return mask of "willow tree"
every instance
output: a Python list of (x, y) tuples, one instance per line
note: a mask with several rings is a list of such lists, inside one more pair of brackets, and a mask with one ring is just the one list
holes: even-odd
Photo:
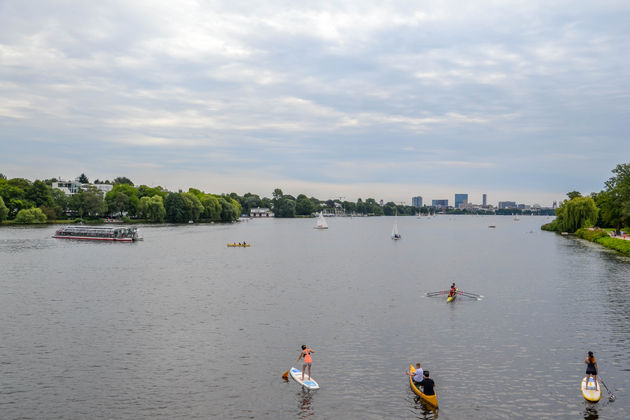
[(574, 232), (578, 229), (593, 226), (597, 220), (598, 210), (593, 199), (589, 196), (588, 197), (574, 196), (574, 198), (564, 201), (556, 211), (556, 219), (554, 223), (556, 230), (568, 232)]

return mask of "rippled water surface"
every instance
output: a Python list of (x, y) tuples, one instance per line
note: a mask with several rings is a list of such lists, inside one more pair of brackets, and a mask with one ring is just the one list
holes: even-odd
[[(0, 418), (133, 419), (255, 418), (259, 419), (340, 418), (547, 419), (630, 419), (629, 373), (630, 349), (630, 261), (591, 243), (538, 230), (545, 217), (522, 217), (440, 216), (431, 218), (400, 217), (398, 222), (403, 241), (389, 239), (393, 218), (330, 218), (328, 231), (313, 230), (314, 220), (256, 220), (230, 225), (149, 226), (141, 228), (146, 241), (135, 243), (100, 243), (51, 239), (54, 228), (0, 228)], [(587, 350), (595, 351), (603, 379), (618, 399), (611, 403), (605, 397), (596, 405), (584, 402), (579, 389)], [(436, 381), (440, 410), (433, 412), (413, 397), (404, 370), (419, 360)], [(309, 394), (279, 376), (296, 362), (301, 343), (314, 348), (313, 376), (322, 388)], [(462, 290), (484, 294), (480, 302), (459, 298), (453, 303), (424, 297), (425, 292), (446, 289), (454, 280)], [(252, 248), (226, 248), (227, 241), (250, 241)]]

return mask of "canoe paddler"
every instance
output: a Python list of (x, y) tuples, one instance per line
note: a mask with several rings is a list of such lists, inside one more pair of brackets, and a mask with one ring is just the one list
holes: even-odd
[(417, 362), (419, 363), (416, 363), (416, 369), (414, 373), (409, 372), (405, 372), (409, 377), (410, 375), (415, 383), (419, 383), (424, 379), (423, 374), (423, 370), (421, 367), (421, 363)]
[(302, 368), (302, 378), (300, 379), (304, 380), (304, 378), (306, 367), (308, 367), (308, 375), (309, 381), (311, 378), (311, 366), (312, 362), (311, 353), (315, 353), (313, 352), (315, 351), (305, 345), (302, 345), (301, 348), (302, 350), (300, 355), (298, 359), (298, 362), (303, 357), (304, 361)]
[(429, 377), (429, 373), (428, 369), (427, 371), (424, 371), (424, 379), (420, 382), (417, 385), (423, 388), (422, 392), (426, 395), (429, 396), (435, 395), (434, 387), (435, 385), (434, 381)]

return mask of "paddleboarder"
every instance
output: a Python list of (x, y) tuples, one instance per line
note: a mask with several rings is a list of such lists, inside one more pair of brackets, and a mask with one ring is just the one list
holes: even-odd
[(422, 391), (425, 395), (430, 396), (435, 395), (434, 387), (435, 385), (434, 381), (429, 377), (430, 372), (428, 370), (423, 372), (424, 376), (424, 377), (422, 381), (417, 384), (417, 385), (422, 387), (423, 389)]
[(404, 372), (407, 373), (405, 374), (412, 377), (413, 381), (417, 384), (421, 382), (424, 378), (423, 375), (423, 370), (421, 367), (421, 363), (419, 362), (417, 363), (416, 364), (416, 368), (415, 373), (408, 372)]
[(586, 359), (584, 360), (587, 365), (586, 371), (587, 379), (586, 383), (588, 384), (588, 379), (593, 376), (595, 384), (595, 390), (598, 390), (597, 380), (598, 368), (596, 359), (592, 351), (589, 351)]
[(302, 345), (301, 347), (302, 349), (301, 353), (298, 359), (298, 361), (303, 358), (304, 362), (302, 368), (302, 378), (300, 379), (304, 380), (304, 378), (306, 367), (308, 367), (308, 373), (309, 381), (311, 378), (311, 366), (312, 362), (311, 353), (314, 353), (314, 350), (310, 349), (306, 345)]

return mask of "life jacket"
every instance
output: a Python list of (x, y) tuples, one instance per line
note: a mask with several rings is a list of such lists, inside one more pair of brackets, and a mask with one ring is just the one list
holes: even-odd
[(312, 350), (309, 348), (305, 349), (301, 352), (304, 354), (304, 363), (312, 363), (312, 359), (310, 353)]

